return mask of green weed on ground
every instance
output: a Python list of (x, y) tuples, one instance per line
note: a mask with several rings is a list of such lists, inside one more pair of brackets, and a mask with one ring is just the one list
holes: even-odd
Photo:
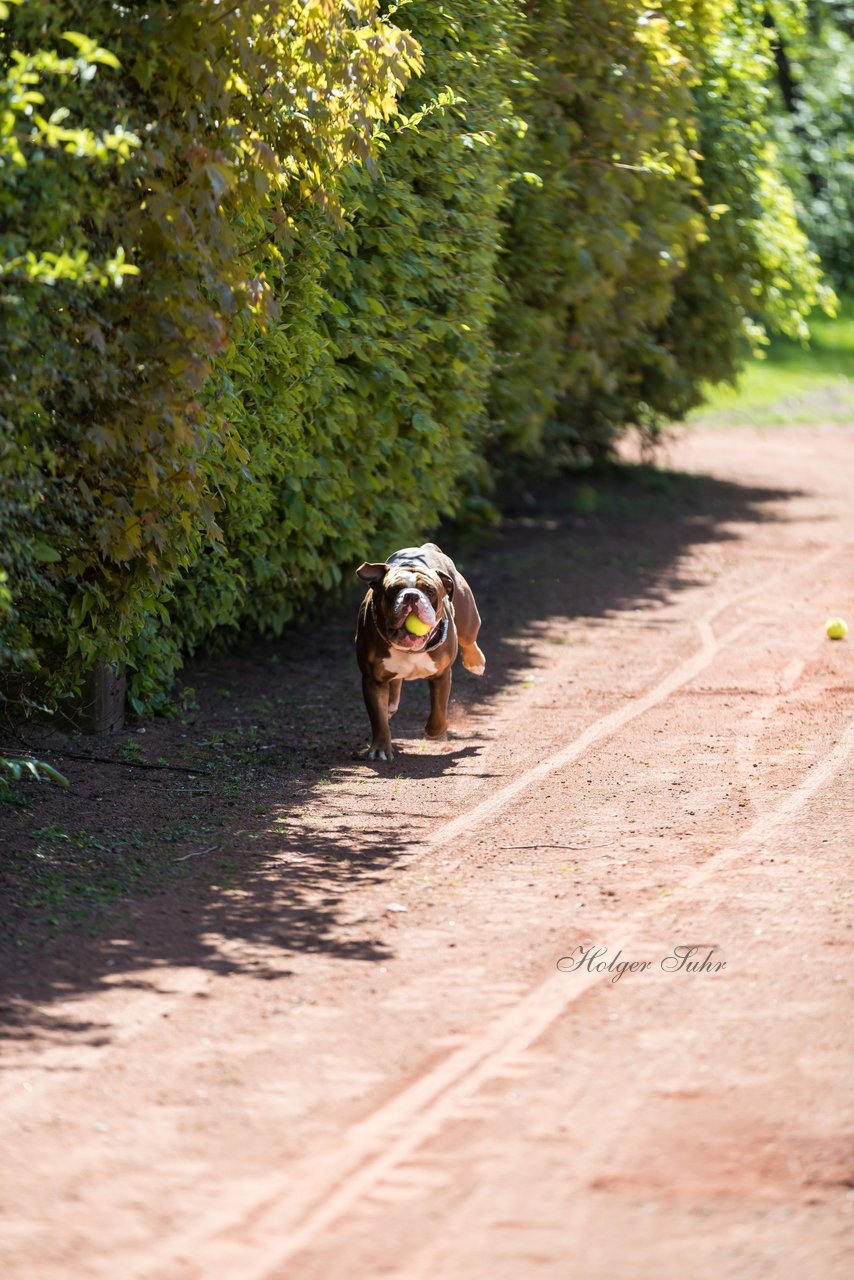
[(57, 826), (48, 826), (32, 831), (30, 848), (18, 850), (4, 859), (2, 880), (5, 898), (28, 923), (24, 927), (40, 932), (45, 928), (99, 932), (104, 911), (126, 895), (150, 894), (170, 882), (186, 865), (177, 859), (177, 847), (191, 840), (209, 840), (214, 825), (194, 820), (156, 831), (135, 829), (107, 832), (70, 831)]
[(839, 314), (833, 319), (817, 311), (810, 319), (811, 342), (808, 347), (784, 338), (774, 337), (762, 358), (749, 361), (735, 386), (708, 387), (707, 401), (689, 415), (688, 421), (709, 426), (801, 424), (854, 421), (854, 295), (845, 295), (840, 302)]

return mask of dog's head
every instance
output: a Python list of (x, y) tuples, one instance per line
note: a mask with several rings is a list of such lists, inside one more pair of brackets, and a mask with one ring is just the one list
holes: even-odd
[[(454, 586), (452, 578), (443, 571), (433, 569), (422, 563), (393, 563), (363, 563), (356, 571), (358, 576), (370, 585), (373, 595), (373, 607), (381, 631), (395, 648), (418, 651), (426, 646), (445, 613), (445, 603), (453, 597)], [(411, 634), (404, 625), (411, 614), (428, 630), (422, 635)]]

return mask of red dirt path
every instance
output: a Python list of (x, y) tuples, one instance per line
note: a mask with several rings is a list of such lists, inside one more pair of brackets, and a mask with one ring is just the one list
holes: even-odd
[[(827, 615), (854, 617), (854, 430), (834, 428), (691, 433), (667, 448), (669, 476), (602, 482), (600, 514), (573, 515), (564, 487), (519, 510), (485, 549), (461, 560), (480, 602), (488, 674), (481, 683), (457, 670), (450, 741), (423, 742), (424, 689), (408, 686), (394, 728), (401, 753), (390, 768), (349, 759), (366, 734), (346, 613), (287, 643), (206, 664), (197, 734), (232, 723), (249, 702), (276, 760), (227, 802), (218, 792), (200, 805), (228, 816), (217, 838), (230, 861), (207, 873), (203, 854), (151, 896), (125, 895), (119, 913), (92, 938), (53, 932), (22, 910), (5, 956), (13, 1023), (0, 1084), (4, 1280), (155, 1277), (159, 1280), (676, 1280), (835, 1280), (851, 1274), (854, 1161), (852, 1102), (852, 840), (854, 836), (854, 644), (824, 638)], [(152, 773), (130, 787), (122, 771), (69, 762), (70, 797), (39, 793), (37, 814), (12, 815), (11, 839), (24, 847), (28, 828), (110, 812), (157, 821), (186, 804), (187, 779)], [(609, 960), (649, 961), (644, 972), (569, 971), (557, 962), (595, 944)], [(660, 962), (685, 944), (724, 969), (674, 973)], [(151, 749), (173, 760), (185, 729), (148, 725)], [(216, 700), (223, 681), (233, 690), (227, 708)], [(214, 842), (189, 838), (188, 853)]]

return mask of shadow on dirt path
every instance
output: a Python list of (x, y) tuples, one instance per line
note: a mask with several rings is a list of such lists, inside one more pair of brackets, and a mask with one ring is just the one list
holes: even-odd
[[(356, 886), (393, 880), (396, 864), (426, 830), (455, 815), (452, 780), (462, 772), (487, 789), (496, 777), (483, 761), (494, 708), (543, 666), (542, 643), (565, 644), (572, 625), (643, 609), (655, 627), (655, 607), (694, 585), (682, 559), (697, 546), (739, 540), (739, 525), (787, 519), (786, 505), (797, 491), (743, 486), (703, 476), (622, 465), (544, 487), (513, 501), (500, 528), (464, 555), (449, 536), (438, 535), (474, 586), (483, 617), (487, 675), (479, 682), (457, 667), (452, 701), (457, 735), (440, 751), (419, 744), (427, 703), (425, 688), (409, 685), (393, 729), (402, 746), (392, 767), (353, 762), (367, 729), (351, 642), (360, 589), (356, 580), (318, 625), (293, 628), (279, 641), (256, 642), (236, 654), (199, 659), (183, 675), (196, 692), (197, 708), (172, 721), (151, 721), (106, 742), (29, 729), (26, 742), (67, 772), (72, 788), (28, 791), (25, 806), (2, 808), (2, 967), (7, 1028), (12, 1036), (75, 1035), (96, 1044), (104, 1029), (62, 1010), (63, 1000), (105, 987), (156, 987), (151, 972), (169, 966), (282, 978), (295, 956), (318, 953), (365, 963), (379, 963), (390, 954), (374, 921), (348, 917), (348, 895)], [(420, 802), (418, 782), (442, 776), (448, 801)], [(83, 762), (78, 755), (108, 756), (114, 763)]]

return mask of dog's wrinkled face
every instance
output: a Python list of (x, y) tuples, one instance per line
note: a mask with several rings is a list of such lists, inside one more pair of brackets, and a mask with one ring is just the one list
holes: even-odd
[[(444, 573), (428, 571), (424, 566), (388, 564), (363, 564), (357, 571), (359, 577), (371, 584), (374, 607), (381, 629), (394, 648), (409, 650), (418, 650), (424, 648), (444, 613), (444, 602), (451, 596), (453, 588), (451, 580)], [(411, 614), (428, 630), (422, 635), (416, 635), (407, 630), (405, 624)]]

